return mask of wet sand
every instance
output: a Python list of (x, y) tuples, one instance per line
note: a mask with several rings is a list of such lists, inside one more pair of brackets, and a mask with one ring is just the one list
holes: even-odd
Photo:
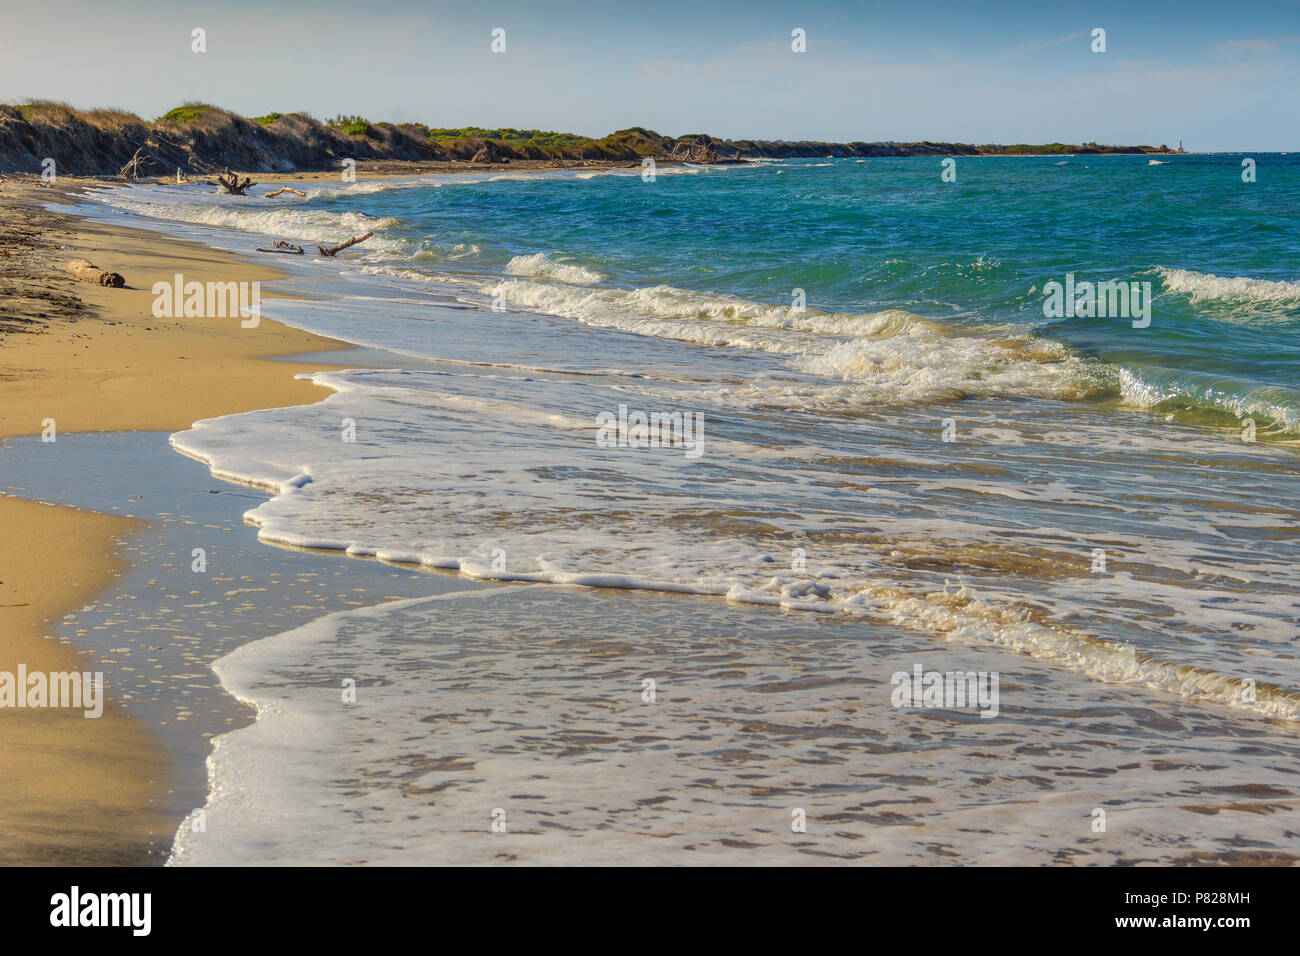
[[(60, 180), (54, 189), (7, 177), (0, 187), (0, 260), (4, 306), (0, 319), (0, 438), (40, 434), (52, 418), (56, 436), (93, 430), (179, 430), (200, 418), (320, 399), (327, 392), (293, 375), (322, 367), (274, 360), (274, 356), (328, 352), (344, 345), (263, 320), (256, 328), (242, 328), (238, 318), (162, 320), (152, 317), (152, 284), (182, 271), (187, 280), (268, 281), (280, 274), (261, 264), (143, 231), (89, 223), (40, 208), (61, 201), (91, 181)], [(174, 824), (157, 810), (167, 766), (156, 738), (126, 715), (109, 686), (104, 716), (86, 720), (80, 710), (0, 710), (0, 862), (8, 864), (108, 864), (162, 862), (150, 849)], [(94, 598), (118, 573), (117, 543), (136, 523), (119, 517), (0, 496), (0, 672), (94, 670), (94, 661), (51, 638), (51, 622)], [(126, 277), (127, 289), (110, 289), (74, 282), (61, 271), (65, 261), (81, 257)]]

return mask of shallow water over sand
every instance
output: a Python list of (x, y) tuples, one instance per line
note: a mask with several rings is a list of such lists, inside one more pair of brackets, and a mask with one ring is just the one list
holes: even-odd
[[(719, 863), (1186, 863), (1229, 855), (1279, 863), (1295, 861), (1297, 740), (1267, 720), (1179, 700), (1153, 705), (1141, 688), (1098, 684), (1017, 654), (934, 642), (905, 631), (692, 598), (530, 586), (427, 599), (339, 614), (223, 658), (218, 670), (228, 687), (260, 707), (258, 723), (218, 739), (213, 764), (215, 786), (202, 834), (181, 828), (175, 859), (178, 863), (549, 863), (664, 864)], [(999, 671), (1002, 677), (1000, 714), (986, 721), (972, 711), (893, 709), (890, 677), (918, 662), (926, 669)], [(355, 703), (342, 702), (342, 680), (355, 680)], [(800, 810), (807, 829), (791, 830)]]

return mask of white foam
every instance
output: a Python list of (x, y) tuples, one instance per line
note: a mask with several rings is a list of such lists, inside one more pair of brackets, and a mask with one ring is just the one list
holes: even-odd
[[(951, 595), (934, 589), (934, 579), (912, 574), (905, 585), (888, 572), (889, 556), (869, 541), (897, 543), (934, 539), (986, 555), (1020, 540), (1038, 549), (1060, 548), (1063, 539), (1081, 554), (1108, 498), (1053, 474), (1054, 458), (1033, 459), (1036, 478), (889, 478), (899, 467), (950, 468), (960, 448), (905, 467), (900, 456), (883, 472), (875, 466), (861, 482), (891, 495), (873, 502), (838, 462), (845, 453), (807, 443), (769, 418), (761, 441), (753, 423), (705, 414), (704, 455), (695, 460), (678, 449), (609, 449), (596, 444), (595, 414), (626, 402), (634, 408), (691, 410), (690, 391), (675, 392), (657, 384), (609, 386), (558, 379), (525, 380), (509, 376), (404, 372), (330, 372), (311, 377), (337, 392), (317, 405), (210, 420), (172, 438), (176, 448), (207, 461), (216, 475), (273, 489), (277, 496), (247, 513), (263, 540), (454, 569), (474, 578), (670, 591), (790, 608), (869, 614), (903, 627), (1016, 650), (1106, 680), (1136, 682), (1177, 694), (1231, 703), (1241, 681), (1220, 671), (1213, 652), (1201, 664), (1162, 657), (1159, 646), (1130, 650), (1103, 636), (1045, 624), (1026, 615), (1021, 604), (1043, 589), (1035, 580), (1002, 579), (998, 595)], [(1173, 538), (1157, 540), (1144, 526), (1143, 560), (1178, 575), (1207, 559), (1185, 553), (1185, 534), (1199, 535), (1206, 516), (1196, 506), (1183, 527), (1168, 507), (1162, 519)], [(863, 508), (870, 513), (870, 533), (817, 540), (819, 572), (800, 573), (779, 552), (820, 528), (852, 527)], [(1084, 592), (1072, 596), (1076, 615), (1103, 622), (1133, 613), (1125, 628), (1152, 628), (1143, 615)], [(1234, 598), (1237, 608), (1269, 622), (1290, 614), (1295, 600), (1265, 587), (1250, 601)], [(1076, 530), (1028, 533), (1017, 524), (1026, 510), (1084, 522)], [(1254, 709), (1275, 716), (1293, 717), (1291, 698), (1263, 692)], [(1213, 608), (1222, 595), (1190, 589), (1186, 617), (1195, 627), (1197, 599)], [(1254, 580), (1273, 582), (1282, 571), (1269, 561), (1255, 560)], [(338, 427), (345, 418), (356, 423), (357, 443), (339, 442)], [(958, 525), (947, 512), (968, 508), (975, 517)], [(1117, 518), (1107, 541), (1132, 526)], [(968, 467), (978, 467), (985, 454), (973, 446)], [(963, 423), (967, 436), (997, 432)], [(1170, 478), (1185, 486), (1195, 470)], [(867, 432), (859, 456), (875, 446)]]
[(560, 280), (566, 283), (584, 285), (596, 282), (605, 277), (601, 274), (572, 263), (560, 261), (545, 253), (512, 257), (504, 270), (510, 275), (541, 277)]
[[(204, 195), (159, 187), (137, 187), (132, 189), (106, 191), (101, 194), (110, 205), (130, 213), (203, 226), (309, 241), (336, 243), (345, 238), (369, 232), (379, 233), (396, 225), (398, 220), (389, 217), (372, 217), (359, 212), (338, 213), (304, 207), (297, 203), (267, 202), (257, 197), (221, 197), (213, 193)], [(403, 247), (400, 242), (378, 235), (367, 242), (367, 249), (400, 252)]]
[[(937, 322), (898, 309), (869, 313), (834, 313), (690, 291), (665, 285), (634, 289), (582, 288), (538, 282), (511, 281), (484, 286), (485, 293), (503, 293), (510, 306), (564, 316), (598, 327), (716, 347), (747, 349), (791, 357), (791, 368), (830, 379), (852, 383), (852, 390), (829, 388), (826, 399), (864, 404), (918, 402), (960, 398), (971, 395), (1029, 395), (1058, 398), (1079, 398), (1100, 393), (1106, 386), (1097, 370), (1055, 342), (1008, 330), (1000, 335), (993, 329), (977, 335), (949, 331)], [(762, 390), (725, 387), (732, 400), (751, 393), (759, 403), (794, 396), (805, 399), (814, 390), (782, 385)], [(992, 268), (998, 263), (980, 259), (973, 265)]]
[(1191, 303), (1216, 302), (1263, 304), (1289, 307), (1300, 306), (1300, 281), (1284, 281), (1245, 277), (1229, 277), (1189, 270), (1158, 267), (1157, 271), (1161, 278), (1165, 291), (1188, 296)]
[(1021, 337), (998, 339), (976, 336), (920, 334), (912, 333), (878, 340), (862, 339), (841, 343), (821, 354), (804, 356), (794, 365), (805, 371), (854, 383), (856, 400), (901, 403), (958, 399), (970, 396), (1032, 396), (1078, 400), (1102, 391), (1099, 378), (1087, 364), (1054, 341)]

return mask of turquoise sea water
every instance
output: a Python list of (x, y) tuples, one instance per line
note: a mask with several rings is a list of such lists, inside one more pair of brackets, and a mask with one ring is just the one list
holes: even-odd
[[(940, 162), (932, 159), (790, 161), (705, 175), (659, 176), (653, 184), (616, 177), (538, 182), (504, 180), (466, 188), (410, 189), (322, 199), (318, 208), (399, 219), (386, 233), (422, 264), (444, 271), (505, 269), (512, 258), (538, 253), (598, 275), (600, 284), (632, 289), (660, 286), (789, 307), (794, 289), (803, 289), (811, 311), (858, 314), (896, 308), (969, 331), (1009, 325), (1051, 337), (1097, 363), (1079, 389), (1160, 409), (1216, 409), (1235, 419), (1248, 414), (1294, 434), (1300, 426), (1300, 156), (1256, 156), (1256, 182), (1242, 182), (1242, 155), (1151, 157), (1135, 156), (959, 159), (956, 182), (942, 182)], [(1081, 280), (1151, 282), (1154, 296), (1150, 327), (1138, 330), (1125, 318), (1046, 319), (1042, 288), (1069, 273)]]

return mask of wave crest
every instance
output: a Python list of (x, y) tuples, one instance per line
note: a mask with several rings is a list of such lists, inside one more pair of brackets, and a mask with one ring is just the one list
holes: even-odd
[(1202, 302), (1246, 303), (1291, 307), (1300, 306), (1300, 281), (1283, 281), (1246, 277), (1229, 277), (1183, 269), (1160, 267), (1156, 268), (1165, 291), (1186, 296), (1193, 305)]
[(506, 273), (518, 276), (548, 278), (572, 284), (584, 285), (594, 283), (605, 277), (601, 274), (575, 264), (559, 261), (544, 253), (516, 256), (511, 259), (505, 269)]

